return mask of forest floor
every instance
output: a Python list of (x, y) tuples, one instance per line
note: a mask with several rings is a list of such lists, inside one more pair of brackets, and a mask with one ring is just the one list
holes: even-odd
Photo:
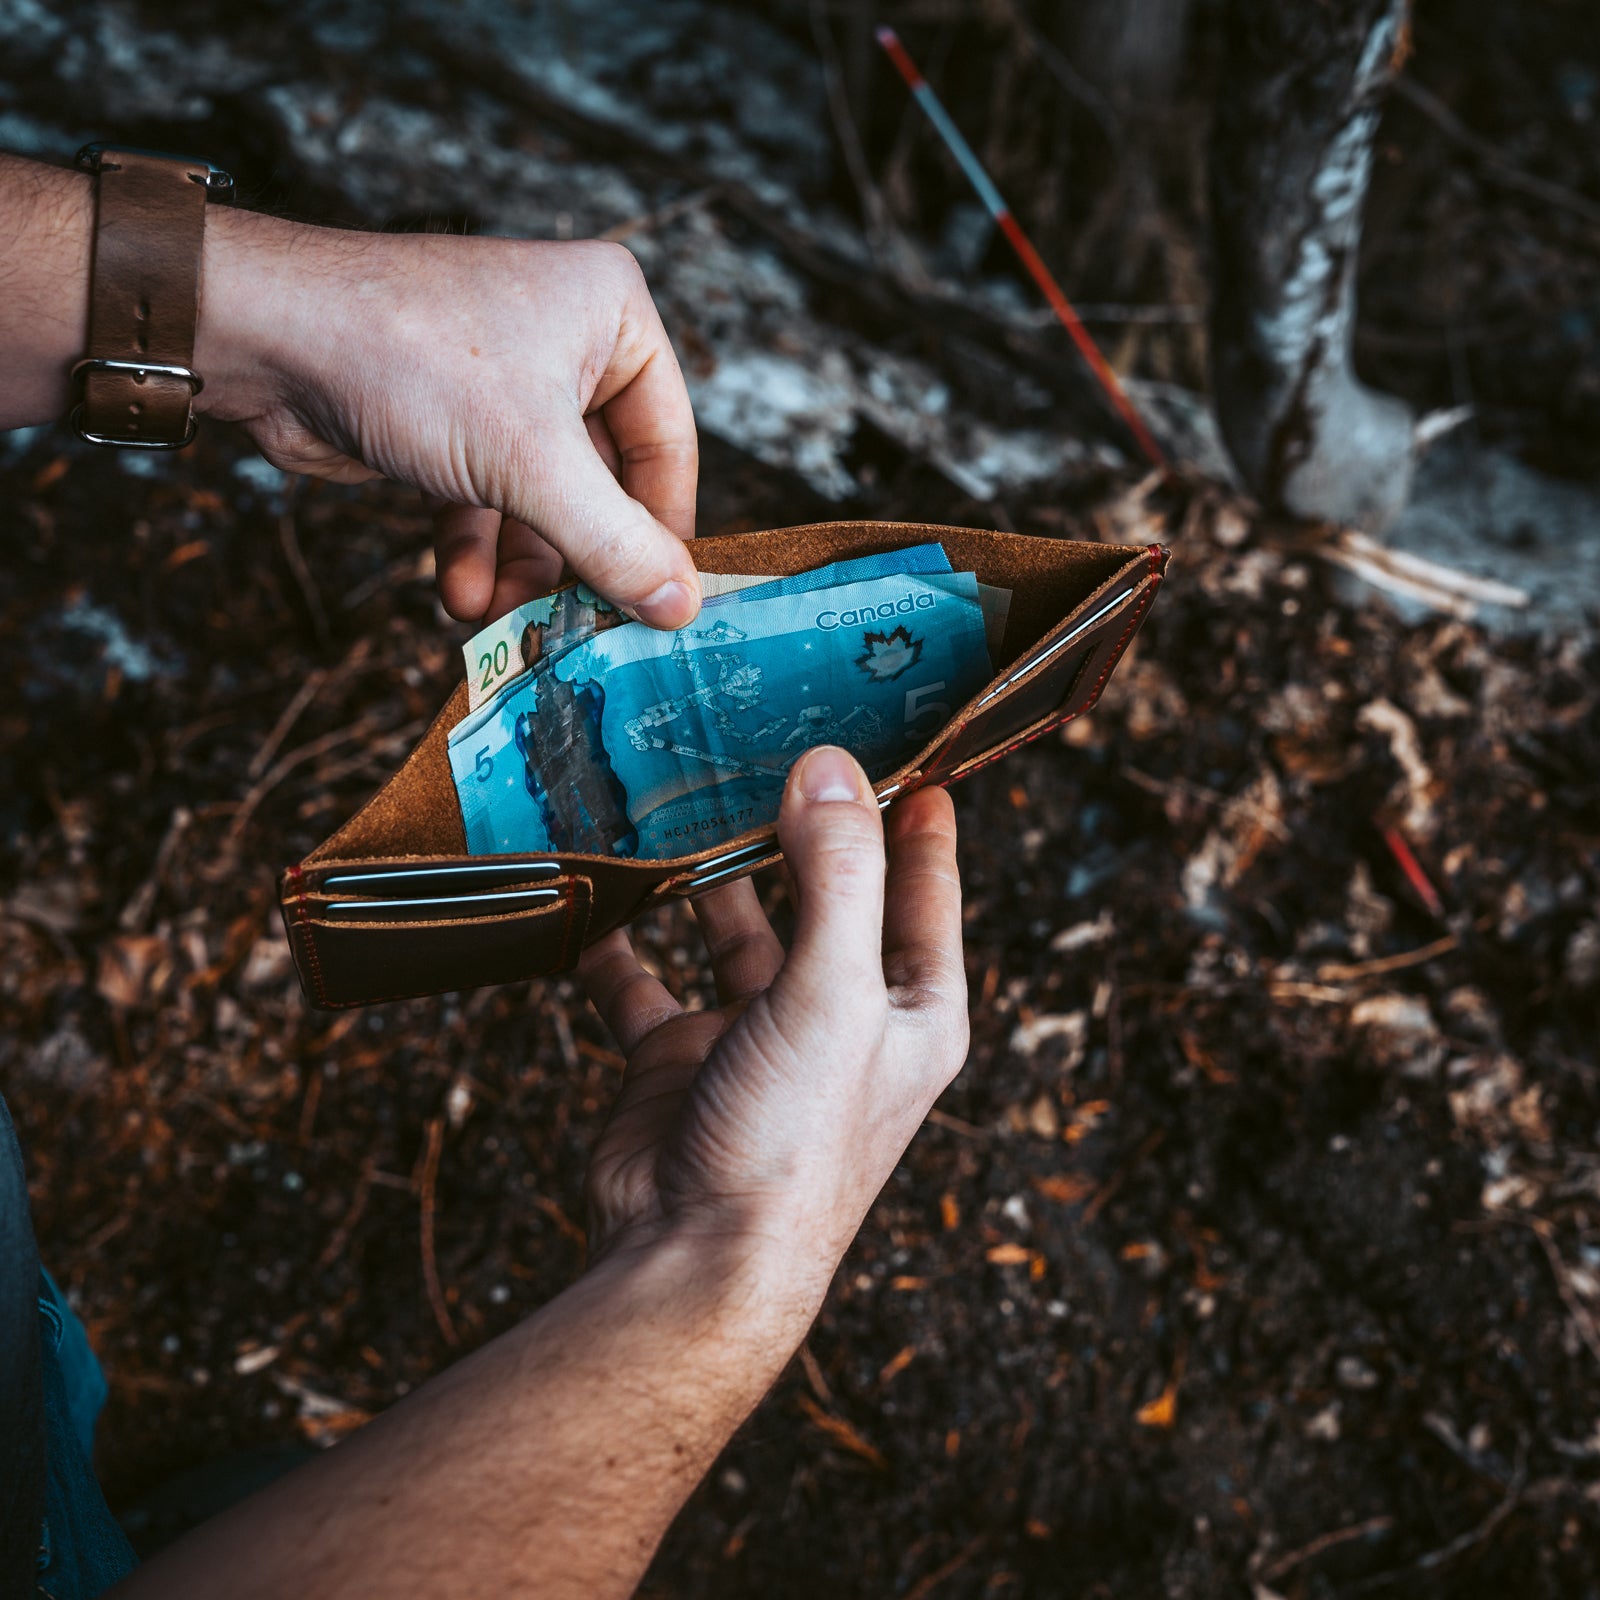
[[(1096, 713), (957, 786), (973, 1028), (972, 1055), (874, 1207), (801, 1354), (692, 1499), (652, 1567), (645, 1594), (789, 1597), (1571, 1595), (1600, 1593), (1600, 651), (1587, 624), (1511, 633), (1459, 618), (1408, 619), (1336, 578), (1304, 533), (1267, 524), (1220, 485), (1153, 490), (1101, 440), (1049, 454), (1071, 400), (975, 354), (979, 320), (941, 338), (910, 317), (869, 349), (873, 310), (748, 208), (730, 218), (705, 201), (652, 228), (668, 322), (694, 328), (685, 363), (707, 415), (700, 530), (708, 534), (865, 513), (1173, 545), (1171, 580)], [(327, 835), (393, 770), (459, 679), (461, 630), (438, 612), (422, 508), (398, 488), (291, 487), (224, 429), (206, 428), (194, 449), (152, 466), (38, 432), (0, 443), (0, 675), (15, 686), (0, 709), (0, 1081), (24, 1139), (43, 1254), (83, 1314), (112, 1379), (99, 1463), (114, 1505), (132, 1508), (173, 1475), (238, 1451), (330, 1443), (570, 1283), (583, 1261), (581, 1178), (621, 1066), (611, 1041), (567, 980), (324, 1015), (302, 1001), (276, 911), (275, 875)], [(149, 144), (237, 137), (241, 169), (304, 205), (379, 221), (402, 201), (340, 189), (339, 130), (300, 113), (343, 74), (342, 127), (399, 127), (405, 61), (328, 41), (292, 82), (235, 86), (203, 112), (127, 103), (163, 34), (133, 11), (84, 4), (56, 77), (27, 82), (29, 11), (0, 42), (0, 131), (38, 139), (150, 124)], [(576, 196), (555, 233), (659, 216), (689, 180), (528, 113), (522, 153)], [(1552, 344), (1561, 415), (1545, 419), (1503, 381), (1490, 422), (1541, 468), (1592, 474), (1577, 425), (1592, 367)], [(738, 373), (782, 322), (831, 328), (836, 361), (777, 423)], [(687, 911), (641, 920), (639, 946), (684, 997), (709, 986)], [(1586, 304), (1593, 271), (1529, 229), (1522, 278)], [(498, 123), (494, 84), (458, 95), (416, 91), (405, 115)], [(922, 362), (949, 380), (957, 422), (935, 426), (901, 398)], [(1439, 400), (1439, 359), (1387, 374), (1421, 403)], [(430, 132), (443, 177), (406, 167), (424, 210), (457, 172)], [(1391, 363), (1406, 309), (1378, 271)], [(999, 369), (1010, 412), (986, 411), (983, 383)], [(681, 263), (732, 276), (720, 302)], [(1385, 211), (1392, 253), (1424, 249)], [(818, 340), (791, 332), (783, 358), (807, 362)], [(445, 1315), (424, 1288), (430, 1247)]]

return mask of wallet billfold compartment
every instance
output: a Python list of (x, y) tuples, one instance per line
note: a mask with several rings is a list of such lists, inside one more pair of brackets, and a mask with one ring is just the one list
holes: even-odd
[[(280, 879), (281, 905), (294, 961), (308, 998), (322, 1008), (343, 1008), (549, 975), (572, 967), (583, 947), (668, 897), (687, 896), (774, 863), (781, 855), (771, 824), (681, 857), (645, 860), (584, 854), (470, 856), (447, 751), (448, 733), (467, 712), (468, 690), (463, 681), (399, 771), (353, 818)], [(1169, 556), (1161, 546), (1117, 546), (958, 528), (853, 521), (699, 539), (688, 546), (701, 572), (791, 576), (829, 563), (934, 541), (943, 545), (953, 567), (1013, 592), (996, 676), (908, 760), (875, 785), (881, 805), (927, 784), (948, 784), (1091, 708), (1157, 594)]]

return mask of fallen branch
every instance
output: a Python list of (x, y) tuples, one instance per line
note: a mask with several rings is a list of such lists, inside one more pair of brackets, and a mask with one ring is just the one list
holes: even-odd
[(1502, 1499), (1483, 1521), (1437, 1549), (1426, 1553), (1407, 1565), (1388, 1570), (1353, 1586), (1349, 1593), (1360, 1594), (1391, 1585), (1417, 1572), (1432, 1571), (1486, 1540), (1515, 1508), (1521, 1497), (1527, 1482), (1526, 1439), (1519, 1446), (1516, 1471)]
[(460, 1341), (440, 1284), (435, 1251), (434, 1226), (436, 1180), (442, 1145), (443, 1120), (434, 1117), (427, 1123), (425, 1151), (419, 1185), (420, 1208), (420, 1242), (424, 1280), (429, 1303), (442, 1335), (450, 1346), (457, 1346)]
[(1320, 967), (1317, 972), (1318, 979), (1329, 983), (1348, 982), (1386, 974), (1424, 964), (1457, 948), (1459, 942), (1454, 935), (1447, 935), (1426, 945), (1413, 950), (1353, 964), (1331, 964)]
[(1415, 81), (1400, 76), (1392, 85), (1394, 91), (1430, 120), (1449, 139), (1474, 155), (1482, 165), (1485, 175), (1504, 187), (1568, 211), (1595, 225), (1600, 225), (1600, 204), (1564, 186), (1528, 173), (1510, 161), (1500, 149), (1468, 128), (1440, 98)]
[(1284, 1555), (1260, 1572), (1262, 1582), (1273, 1582), (1327, 1550), (1348, 1542), (1392, 1529), (1395, 1520), (1392, 1515), (1379, 1514), (1356, 1524), (1330, 1531), (1318, 1536), (1299, 1548)]

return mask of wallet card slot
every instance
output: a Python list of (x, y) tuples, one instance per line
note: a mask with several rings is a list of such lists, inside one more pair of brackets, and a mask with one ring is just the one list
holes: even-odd
[(1021, 666), (980, 698), (977, 704), (980, 708), (1003, 694), (1059, 651), (1116, 609), (1133, 595), (1135, 587), (1129, 587), (1063, 636), (1032, 656)]
[(427, 921), (498, 915), (531, 908), (561, 898), (561, 889), (546, 886), (473, 895), (365, 900), (330, 899), (322, 906), (322, 915), (329, 918), (389, 921)]
[(334, 873), (321, 880), (320, 889), (345, 893), (363, 892), (385, 899), (419, 899), (459, 892), (478, 893), (522, 883), (531, 878), (561, 875), (561, 863), (552, 861), (466, 863), (448, 866), (427, 866)]
[[(401, 920), (327, 916), (328, 907), (296, 903), (285, 907), (285, 920), (303, 982), (319, 1006), (339, 1007), (516, 981), (568, 968), (584, 944), (592, 906), (592, 890), (587, 878), (567, 877), (558, 888), (546, 888), (553, 898), (529, 908), (514, 908), (491, 915)], [(400, 901), (393, 908), (402, 914), (410, 908)]]

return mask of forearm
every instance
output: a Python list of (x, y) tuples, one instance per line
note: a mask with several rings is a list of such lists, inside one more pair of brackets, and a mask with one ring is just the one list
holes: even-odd
[[(55, 421), (66, 413), (71, 397), (71, 367), (85, 354), (94, 214), (93, 179), (79, 172), (0, 154), (0, 214), (8, 223), (0, 245), (0, 430)], [(195, 364), (208, 384), (196, 409), (234, 419), (272, 402), (286, 352), (264, 330), (302, 331), (273, 300), (291, 297), (290, 262), (298, 267), (308, 253), (295, 249), (297, 234), (337, 237), (268, 217), (214, 206), (207, 222)]]
[(604, 1260), (536, 1316), (454, 1367), (337, 1448), (194, 1534), (135, 1574), (117, 1596), (211, 1597), (222, 1587), (243, 1600), (316, 1593), (327, 1600), (406, 1600), (445, 1593), (622, 1596), (631, 1593), (671, 1519), (725, 1442), (779, 1374), (813, 1316), (822, 1286), (778, 1289), (734, 1252), (672, 1242)]
[(91, 180), (81, 173), (0, 155), (0, 272), (0, 430), (52, 421), (68, 409), (70, 367), (84, 352), (93, 212)]

